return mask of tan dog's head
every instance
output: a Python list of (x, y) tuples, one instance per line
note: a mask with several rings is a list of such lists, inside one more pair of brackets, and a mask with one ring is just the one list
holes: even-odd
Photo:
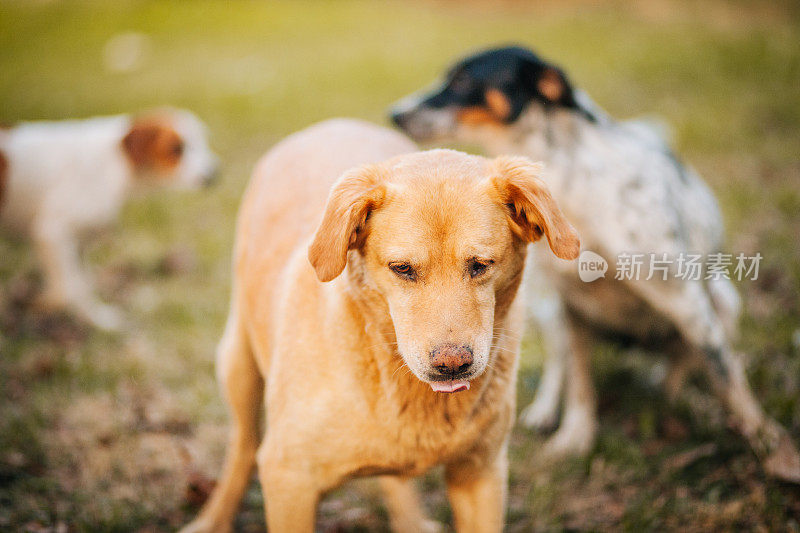
[(152, 183), (167, 184), (180, 188), (195, 188), (213, 183), (218, 171), (218, 159), (208, 146), (206, 127), (197, 117), (188, 111), (175, 109), (161, 109), (134, 118), (128, 131), (122, 139), (122, 148), (133, 168), (137, 180)]
[(571, 225), (567, 222), (540, 177), (541, 167), (522, 157), (503, 157), (492, 160), (448, 150), (434, 150), (401, 156), (382, 164), (365, 166), (346, 172), (332, 188), (325, 214), (309, 250), (309, 258), (320, 280), (326, 283), (340, 275), (347, 264), (350, 249), (351, 268), (359, 268), (358, 278), (384, 299), (395, 330), (398, 351), (412, 372), (436, 391), (453, 392), (469, 388), (469, 380), (481, 375), (490, 363), (496, 312), (504, 312), (512, 300), (522, 275), (526, 244), (545, 235), (554, 254), (564, 259), (574, 259), (579, 253), (579, 239)]

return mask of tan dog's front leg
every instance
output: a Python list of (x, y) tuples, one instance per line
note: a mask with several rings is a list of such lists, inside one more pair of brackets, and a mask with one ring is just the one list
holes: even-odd
[(45, 286), (43, 294), (39, 299), (39, 304), (46, 309), (53, 309), (67, 307), (77, 311), (79, 315), (101, 329), (111, 330), (118, 329), (122, 324), (122, 316), (115, 308), (98, 302), (91, 293), (90, 285), (80, 266), (80, 259), (75, 235), (64, 226), (63, 222), (44, 220), (36, 224), (33, 233), (33, 237), (44, 275)]
[(303, 468), (308, 464), (276, 447), (268, 436), (258, 452), (257, 460), (259, 477), (264, 495), (267, 527), (270, 533), (313, 533), (315, 522), (316, 508), (320, 493), (318, 481), (311, 473)]
[(446, 472), (447, 491), (454, 517), (456, 532), (461, 533), (496, 533), (502, 531), (504, 522), (508, 472), (507, 444), (504, 444), (501, 451), (492, 463), (479, 466), (471, 462), (466, 462), (447, 465)]
[(379, 478), (391, 519), (392, 530), (396, 533), (435, 533), (442, 530), (440, 525), (426, 518), (413, 484), (413, 480), (394, 476), (383, 476)]

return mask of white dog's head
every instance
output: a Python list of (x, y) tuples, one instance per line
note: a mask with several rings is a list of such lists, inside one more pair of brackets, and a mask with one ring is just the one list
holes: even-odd
[(179, 109), (165, 108), (133, 117), (129, 129), (122, 140), (122, 149), (133, 167), (136, 178), (142, 181), (168, 185), (180, 188), (195, 188), (211, 184), (217, 175), (219, 166), (218, 158), (211, 150), (208, 144), (206, 127), (195, 115), (188, 111)]

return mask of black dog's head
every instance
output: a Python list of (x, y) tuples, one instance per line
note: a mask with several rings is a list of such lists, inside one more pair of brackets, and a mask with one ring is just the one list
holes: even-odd
[(502, 126), (514, 123), (529, 105), (537, 104), (549, 108), (560, 107), (574, 110), (588, 119), (593, 120), (591, 113), (581, 107), (576, 100), (574, 91), (564, 73), (556, 66), (546, 63), (529, 50), (518, 46), (511, 46), (484, 51), (463, 59), (450, 69), (442, 85), (422, 95), (413, 95), (402, 100), (394, 106), (391, 117), (395, 124), (419, 141), (458, 137), (455, 131), (462, 127)]

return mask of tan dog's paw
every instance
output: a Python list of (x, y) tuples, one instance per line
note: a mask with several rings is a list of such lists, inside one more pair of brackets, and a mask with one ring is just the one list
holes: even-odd
[(556, 426), (558, 419), (558, 401), (553, 402), (548, 398), (537, 398), (521, 412), (519, 419), (522, 425), (530, 429), (541, 431), (548, 431)]

